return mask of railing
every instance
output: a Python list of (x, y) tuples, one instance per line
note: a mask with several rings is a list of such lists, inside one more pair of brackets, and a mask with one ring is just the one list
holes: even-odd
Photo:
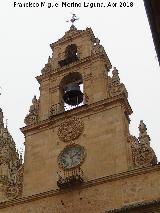
[(66, 111), (68, 111), (81, 106), (85, 104), (83, 103), (82, 103), (77, 106), (70, 106), (62, 102), (55, 104), (51, 106), (50, 111), (50, 115), (51, 117), (58, 114), (62, 113)]
[(61, 173), (56, 173), (58, 174), (58, 178), (57, 185), (60, 189), (63, 189), (72, 187), (82, 184), (84, 180), (83, 179), (83, 172), (80, 167), (78, 168), (77, 168), (71, 171), (64, 171), (62, 176)]
[(65, 110), (64, 103), (62, 102), (55, 104), (51, 106), (50, 112), (50, 116), (53, 116), (57, 114), (63, 113)]

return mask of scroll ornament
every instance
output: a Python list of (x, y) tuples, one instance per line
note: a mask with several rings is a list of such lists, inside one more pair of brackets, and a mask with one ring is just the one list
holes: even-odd
[(140, 131), (138, 139), (134, 136), (129, 135), (128, 140), (130, 143), (132, 154), (133, 166), (136, 167), (143, 167), (152, 166), (157, 164), (157, 159), (155, 154), (153, 150), (150, 146), (150, 138), (147, 133), (147, 129), (145, 124), (144, 124), (142, 120), (141, 119), (139, 127), (139, 131)]
[(70, 142), (78, 138), (81, 134), (84, 128), (84, 125), (82, 121), (76, 117), (71, 117), (73, 118), (67, 119), (60, 125), (60, 126), (58, 130), (58, 136), (61, 141), (66, 142)]

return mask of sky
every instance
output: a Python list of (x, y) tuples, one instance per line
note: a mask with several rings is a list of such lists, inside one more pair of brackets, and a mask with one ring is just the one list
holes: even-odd
[[(33, 96), (39, 97), (39, 85), (35, 77), (41, 74), (41, 71), (52, 52), (49, 45), (61, 38), (70, 27), (70, 23), (65, 22), (71, 17), (71, 13), (76, 13), (79, 19), (75, 25), (79, 29), (84, 29), (87, 27), (91, 27), (96, 37), (99, 38), (107, 53), (113, 66), (119, 70), (120, 79), (125, 85), (128, 91), (129, 97), (129, 102), (134, 113), (130, 116), (130, 133), (138, 137), (138, 129), (139, 121), (143, 120), (147, 126), (149, 134), (151, 138), (151, 145), (160, 159), (160, 99), (159, 95), (160, 87), (160, 71), (145, 10), (143, 4), (143, 0), (123, 1), (117, 0), (113, 1), (101, 0), (76, 0), (74, 1), (68, 0), (68, 2), (75, 2), (83, 4), (80, 8), (72, 7), (62, 7), (62, 0), (48, 1), (44, 1), (46, 6), (41, 8), (39, 7), (31, 8), (17, 7), (18, 3), (30, 2), (23, 0), (16, 1), (8, 0), (1, 0), (0, 3), (0, 84), (1, 89), (0, 106), (4, 112), (5, 119), (8, 119), (8, 128), (14, 139), (19, 150), (24, 150), (24, 137), (20, 130), (24, 125), (24, 119), (30, 107)], [(101, 2), (106, 7), (84, 8), (84, 3), (97, 3)], [(113, 3), (117, 3), (118, 7), (107, 7), (108, 2)], [(58, 4), (58, 7), (47, 8), (48, 3)], [(120, 7), (120, 2), (126, 2), (128, 7)], [(40, 1), (31, 0), (30, 3), (40, 3)], [(14, 8), (14, 1), (16, 6)]]

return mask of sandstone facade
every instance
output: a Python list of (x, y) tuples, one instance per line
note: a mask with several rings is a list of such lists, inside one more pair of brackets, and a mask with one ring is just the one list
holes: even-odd
[[(26, 126), (20, 129), (25, 136), (25, 151), (24, 164), (19, 167), (23, 173), (21, 193), (13, 197), (7, 197), (2, 182), (0, 189), (1, 194), (0, 212), (7, 212), (60, 213), (79, 213), (83, 212), (87, 213), (114, 212), (147, 212), (151, 212), (155, 208), (155, 212), (159, 212), (160, 183), (160, 168), (153, 150), (150, 146), (150, 138), (147, 132), (146, 126), (142, 120), (140, 121), (138, 137), (130, 135), (129, 128), (130, 121), (129, 117), (132, 111), (128, 101), (128, 94), (124, 84), (120, 80), (118, 70), (113, 68), (105, 51), (98, 38), (95, 37), (90, 27), (85, 30), (78, 30), (72, 25), (69, 31), (67, 31), (63, 37), (51, 45), (53, 52), (52, 57), (49, 57), (48, 62), (43, 69), (41, 75), (37, 77), (40, 87), (40, 98), (34, 97), (28, 114), (25, 119)], [(64, 86), (73, 82), (77, 82), (83, 86), (83, 103), (75, 107), (67, 108), (64, 102)], [(69, 166), (69, 160), (65, 159), (65, 150), (73, 149), (81, 150), (76, 159), (76, 152), (72, 157), (72, 161), (79, 160), (75, 167), (71, 161)], [(17, 172), (17, 178), (21, 174)], [(112, 74), (108, 73), (112, 70)], [(69, 53), (72, 57), (68, 56)]]

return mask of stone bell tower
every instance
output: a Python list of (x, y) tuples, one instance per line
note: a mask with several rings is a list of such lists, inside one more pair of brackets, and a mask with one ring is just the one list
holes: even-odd
[[(139, 137), (131, 136), (129, 130), (130, 116), (132, 110), (128, 102), (128, 94), (124, 85), (120, 80), (118, 71), (115, 67), (113, 68), (105, 51), (98, 38), (95, 37), (91, 28), (87, 28), (84, 30), (78, 30), (73, 24), (61, 39), (50, 45), (52, 50), (52, 57), (49, 57), (48, 62), (42, 70), (41, 75), (37, 77), (40, 87), (40, 96), (38, 99), (34, 96), (28, 114), (25, 119), (26, 126), (20, 129), (25, 136), (25, 149), (22, 198), (17, 200), (12, 200), (12, 212), (35, 212), (41, 213), (42, 212), (86, 213), (115, 212), (123, 212), (123, 207), (132, 204), (156, 199), (160, 194), (160, 186), (157, 187), (160, 175), (159, 168), (155, 154), (150, 145), (150, 138), (147, 133), (147, 128), (143, 121), (140, 121), (139, 130)], [(11, 202), (3, 205), (9, 213)]]
[[(38, 101), (35, 96), (30, 111), (25, 120), (27, 126), (22, 129), (26, 139), (25, 167), (24, 172), (24, 196), (46, 191), (57, 188), (57, 173), (59, 175), (73, 172), (77, 168), (83, 171), (84, 177), (87, 181), (125, 171), (132, 167), (129, 157), (127, 143), (127, 137), (129, 133), (128, 127), (129, 123), (129, 116), (132, 112), (127, 99), (127, 92), (124, 85), (120, 83), (118, 72), (114, 67), (112, 78), (107, 75), (111, 68), (111, 64), (105, 51), (98, 38), (95, 37), (91, 29), (82, 30), (78, 30), (72, 25), (71, 29), (60, 39), (51, 45), (53, 53), (52, 57), (50, 58), (42, 71), (42, 75), (38, 76), (37, 79), (40, 85), (40, 97)], [(84, 89), (80, 92), (80, 84)], [(68, 110), (66, 104), (71, 105)], [(73, 155), (73, 159), (70, 159), (71, 155)], [(69, 162), (73, 160), (73, 165)]]

